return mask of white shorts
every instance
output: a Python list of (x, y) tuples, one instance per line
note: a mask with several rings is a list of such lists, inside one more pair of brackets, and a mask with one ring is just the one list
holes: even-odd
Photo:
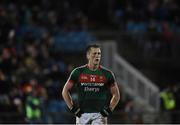
[(103, 124), (107, 124), (107, 117), (103, 117), (100, 113), (83, 113), (80, 118), (78, 117), (76, 117), (76, 124), (80, 124), (82, 125), (85, 124), (83, 125), (88, 124), (98, 125)]

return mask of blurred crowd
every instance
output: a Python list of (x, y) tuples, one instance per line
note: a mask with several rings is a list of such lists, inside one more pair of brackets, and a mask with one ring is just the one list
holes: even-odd
[[(68, 75), (74, 66), (72, 62), (65, 62), (64, 57), (64, 51), (62, 47), (59, 51), (58, 42), (56, 45), (55, 39), (56, 35), (62, 34), (67, 36), (66, 40), (70, 38), (69, 33), (74, 34), (86, 33), (88, 35), (81, 27), (82, 25), (79, 18), (75, 15), (72, 16), (72, 19), (65, 19), (63, 22), (57, 21), (55, 13), (56, 10), (52, 10), (55, 4), (54, 2), (50, 9), (45, 6), (49, 6), (49, 2), (43, 1), (36, 2), (32, 5), (33, 1), (1, 1), (0, 6), (0, 78), (0, 122), (3, 123), (19, 123), (48, 123), (49, 117), (47, 118), (46, 114), (57, 112), (62, 112), (67, 110), (67, 107), (61, 97), (61, 90), (67, 78), (67, 73)], [(63, 124), (63, 116), (55, 115), (59, 117), (52, 116), (50, 120), (52, 122), (61, 121)], [(82, 41), (86, 42), (85, 38), (82, 38)], [(77, 19), (79, 24), (75, 24)], [(80, 47), (77, 51), (82, 51)], [(68, 15), (64, 15), (67, 16), (62, 18), (68, 18)], [(72, 42), (75, 41), (72, 36)]]
[[(10, 122), (31, 123), (44, 123), (60, 121), (67, 122), (67, 118), (60, 117), (59, 115), (52, 115), (51, 119), (47, 118), (46, 114), (58, 112), (67, 112), (67, 107), (61, 97), (61, 90), (69, 74), (74, 67), (74, 63), (65, 61), (65, 53), (83, 52), (84, 48), (91, 40), (97, 39), (89, 33), (89, 30), (105, 29), (110, 27), (127, 32), (147, 32), (149, 31), (162, 32), (165, 27), (166, 34), (172, 34), (169, 32), (179, 32), (179, 0), (150, 0), (146, 1), (142, 0), (127, 0), (123, 1), (113, 0), (96, 0), (86, 1), (80, 0), (76, 1), (70, 0), (40, 0), (36, 1), (32, 0), (1, 0), (0, 5), (0, 114), (0, 123)], [(126, 111), (133, 105), (128, 101), (125, 103)], [(11, 117), (7, 117), (9, 113), (15, 113), (14, 119)], [(20, 115), (17, 119), (16, 117), (18, 113)]]

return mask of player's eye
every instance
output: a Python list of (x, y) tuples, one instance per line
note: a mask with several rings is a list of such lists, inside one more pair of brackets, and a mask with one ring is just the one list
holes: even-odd
[(93, 55), (100, 55), (102, 53), (98, 52), (94, 52)]

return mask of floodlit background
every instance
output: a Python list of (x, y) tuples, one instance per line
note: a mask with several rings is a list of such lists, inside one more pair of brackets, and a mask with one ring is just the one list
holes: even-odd
[[(73, 68), (82, 65), (86, 63), (85, 53), (85, 49), (88, 44), (97, 41), (102, 45), (103, 54), (102, 59), (103, 64), (114, 71), (116, 76), (121, 93), (121, 99), (113, 114), (109, 118), (108, 122), (121, 124), (126, 123), (180, 123), (179, 119), (180, 115), (179, 103), (180, 99), (180, 92), (179, 88), (180, 80), (179, 76), (180, 72), (180, 19), (179, 15), (180, 11), (180, 0), (83, 0), (1, 0), (0, 3), (0, 123), (48, 123), (71, 124), (75, 123), (75, 117), (69, 111), (61, 95), (62, 88)], [(74, 100), (77, 96), (72, 92)]]

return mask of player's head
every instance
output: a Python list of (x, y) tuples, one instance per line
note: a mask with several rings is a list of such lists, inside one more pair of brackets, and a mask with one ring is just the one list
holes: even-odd
[(99, 65), (101, 57), (101, 50), (100, 45), (94, 44), (90, 44), (92, 45), (88, 45), (86, 49), (86, 55), (89, 63), (93, 64), (94, 65)]

